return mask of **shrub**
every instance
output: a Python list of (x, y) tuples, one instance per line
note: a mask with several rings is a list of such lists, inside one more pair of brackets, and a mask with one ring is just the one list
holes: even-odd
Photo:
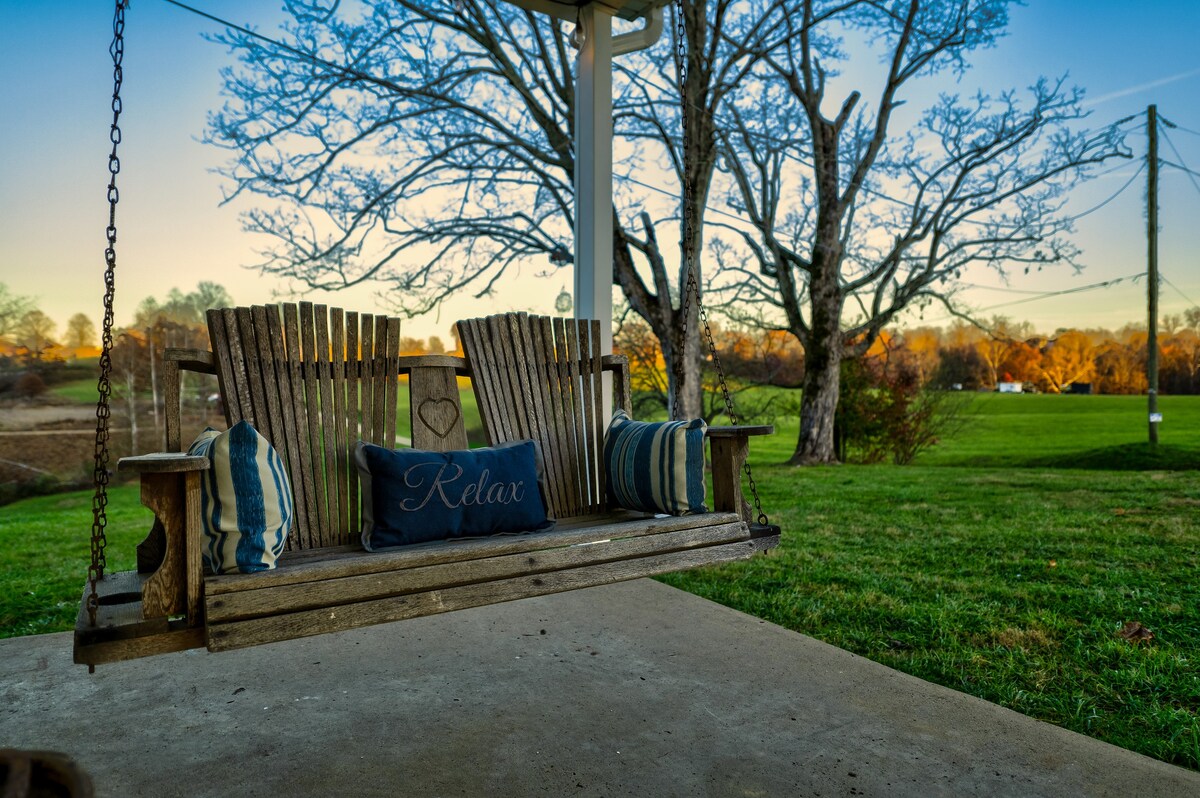
[(19, 398), (31, 399), (42, 395), (46, 390), (46, 384), (40, 375), (31, 371), (22, 374), (18, 377), (12, 390), (13, 394)]
[(963, 392), (937, 390), (921, 384), (917, 371), (909, 362), (882, 357), (858, 358), (842, 362), (841, 391), (835, 425), (835, 439), (840, 460), (875, 464), (889, 458), (897, 465), (909, 464), (921, 451), (961, 428), (964, 418), (961, 411), (970, 400), (970, 395)]

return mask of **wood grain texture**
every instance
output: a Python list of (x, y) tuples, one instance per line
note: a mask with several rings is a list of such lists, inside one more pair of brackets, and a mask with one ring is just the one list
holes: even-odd
[(397, 405), (399, 385), (399, 374), (400, 322), (399, 318), (389, 317), (387, 321), (387, 346), (385, 352), (385, 388), (386, 392), (384, 426), (385, 430), (384, 439), (388, 448), (394, 449), (397, 444)]
[(205, 581), (206, 595), (211, 596), (246, 590), (253, 590), (285, 584), (315, 582), (370, 573), (382, 573), (445, 563), (458, 563), (510, 554), (537, 552), (605, 539), (616, 540), (740, 522), (739, 516), (733, 513), (711, 513), (700, 515), (673, 517), (647, 517), (640, 514), (622, 512), (618, 514), (572, 519), (562, 522), (553, 530), (530, 535), (498, 536), (479, 539), (441, 541), (400, 547), (375, 553), (365, 552), (360, 545), (298, 553), (273, 570), (250, 574), (208, 576)]
[(206, 643), (203, 627), (189, 627), (185, 621), (172, 621), (164, 616), (146, 618), (140, 598), (144, 577), (134, 572), (108, 573), (96, 584), (101, 601), (95, 626), (90, 625), (86, 604), (89, 586), (84, 586), (74, 634), (74, 663), (96, 665), (200, 647)]
[(313, 533), (318, 525), (317, 497), (312, 475), (312, 468), (308, 452), (311, 444), (305, 393), (303, 386), (303, 368), (304, 358), (301, 348), (300, 327), (300, 309), (298, 305), (290, 303), (282, 306), (283, 316), (284, 346), (287, 360), (288, 382), (293, 410), (294, 427), (291, 435), (297, 454), (296, 461), (289, 475), (297, 508), (297, 519), (298, 527), (289, 538), (289, 544), (297, 548), (311, 548), (314, 543)]
[(180, 366), (178, 362), (164, 358), (162, 374), (165, 421), (165, 430), (163, 446), (163, 452), (177, 452), (182, 450), (181, 433), (181, 377)]
[(173, 452), (160, 452), (124, 457), (118, 461), (118, 470), (123, 472), (138, 473), (170, 473), (208, 470), (210, 462), (207, 457)]
[(737, 512), (747, 524), (754, 520), (753, 510), (743, 497), (741, 486), (741, 473), (747, 458), (749, 449), (748, 438), (743, 435), (735, 437), (727, 436), (713, 438), (710, 442), (714, 510)]
[(602, 512), (606, 505), (602, 466), (606, 370), (614, 371), (620, 406), (628, 405), (628, 382), (626, 361), (604, 357), (600, 349), (600, 326), (594, 321), (542, 317), (516, 313), (462, 321), (459, 330), (489, 443), (495, 444), (528, 438), (536, 439), (544, 455), (551, 510), (558, 518)]
[(164, 546), (160, 566), (145, 578), (141, 592), (143, 612), (147, 617), (178, 615), (187, 612), (187, 599), (186, 546), (188, 542), (188, 517), (183, 478), (178, 474), (144, 473), (141, 479), (141, 502), (153, 512), (163, 531)]
[(358, 575), (210, 596), (205, 607), (208, 624), (213, 624), (358, 602), (380, 598), (550, 572), (605, 562), (630, 561), (649, 556), (746, 540), (748, 536), (746, 526), (740, 522), (616, 540), (601, 539), (571, 546), (384, 572)]
[[(357, 312), (347, 311), (345, 315), (346, 347), (346, 408), (343, 420), (348, 450), (352, 448), (361, 437), (360, 411), (361, 353), (359, 334), (359, 316)], [(360, 497), (359, 482), (357, 471), (353, 464), (348, 461), (347, 482), (347, 499), (349, 511), (349, 530), (359, 530)]]
[(208, 648), (214, 652), (399, 620), (594, 586), (748, 558), (761, 550), (760, 542), (751, 540), (628, 560), (584, 566), (529, 576), (523, 576), (267, 617), (208, 626)]
[(309, 436), (308, 446), (304, 454), (309, 460), (308, 472), (311, 480), (308, 485), (311, 489), (317, 512), (316, 519), (309, 518), (310, 546), (317, 547), (328, 545), (331, 525), (322, 453), (323, 437), (318, 373), (317, 369), (319, 361), (315, 305), (310, 302), (299, 302), (300, 324), (300, 346), (303, 363), (307, 368), (307, 373), (302, 376), (304, 404)]
[(410, 415), (413, 447), (422, 450), (443, 452), (468, 448), (460, 397), (454, 368), (418, 366), (409, 368)]
[(332, 373), (331, 378), (333, 415), (329, 423), (334, 438), (333, 461), (330, 472), (335, 485), (330, 495), (336, 494), (339, 509), (338, 528), (344, 532), (354, 531), (356, 525), (351, 520), (349, 504), (349, 491), (350, 469), (349, 452), (356, 439), (349, 439), (346, 420), (347, 406), (347, 384), (348, 362), (346, 345), (345, 312), (339, 308), (330, 308), (329, 316)]
[(290, 550), (301, 547), (301, 533), (308, 528), (309, 509), (307, 505), (303, 482), (297, 490), (295, 475), (301, 474), (305, 464), (302, 452), (302, 442), (306, 437), (299, 434), (296, 419), (296, 401), (294, 395), (292, 360), (288, 353), (284, 331), (287, 326), (283, 316), (283, 308), (272, 307), (265, 310), (266, 328), (274, 374), (274, 383), (279, 394), (279, 422), (285, 445), (278, 452), (287, 465), (289, 479), (293, 488), (294, 521), (290, 530), (287, 545)]
[[(446, 355), (399, 358), (400, 320), (393, 317), (359, 314), (308, 302), (224, 309), (210, 312), (213, 369), (218, 372), (230, 425), (245, 418), (275, 446), (287, 468), (295, 502), (295, 520), (288, 544), (288, 552), (342, 545), (358, 538), (359, 494), (357, 473), (348, 457), (353, 444), (360, 439), (394, 448), (397, 428), (396, 409), (402, 368), (442, 368), (458, 392), (452, 376), (466, 371), (466, 360)], [(455, 447), (465, 448), (465, 433), (459, 433), (460, 421), (453, 425)]]
[(373, 405), (373, 386), (372, 371), (375, 362), (374, 325), (373, 315), (360, 313), (360, 363), (358, 416), (360, 420), (360, 439), (369, 442), (376, 442), (371, 409)]
[(318, 489), (318, 498), (324, 500), (327, 510), (319, 546), (337, 545), (345, 541), (347, 536), (342, 509), (339, 503), (337, 483), (337, 439), (336, 430), (338, 420), (334, 413), (333, 378), (333, 350), (330, 336), (329, 309), (324, 305), (315, 305), (315, 357), (321, 368), (316, 375), (308, 378), (317, 383), (319, 403), (316, 409), (321, 433), (320, 447), (314, 454), (314, 459), (319, 461), (317, 471), (324, 484)]

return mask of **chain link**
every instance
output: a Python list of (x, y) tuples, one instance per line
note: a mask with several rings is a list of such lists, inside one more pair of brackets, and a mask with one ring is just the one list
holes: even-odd
[[(727, 415), (732, 426), (738, 426), (738, 419), (709, 321), (707, 311), (702, 302), (693, 257), (695, 232), (693, 223), (695, 200), (689, 171), (690, 137), (688, 122), (689, 95), (687, 86), (688, 72), (687, 30), (685, 20), (685, 0), (675, 0), (676, 34), (675, 61), (681, 100), (681, 154), (680, 161), (682, 173), (682, 253), (686, 276), (681, 306), (682, 316), (680, 343), (686, 345), (692, 298), (694, 297), (712, 362), (717, 373)], [(680, 399), (684, 378), (684, 351), (677, 351), (674, 362), (676, 388), (672, 404), (672, 418), (678, 420), (682, 417)], [(743, 466), (756, 511), (758, 524), (769, 525), (769, 520), (763, 509), (750, 464), (747, 459)]]
[(122, 110), (121, 89), (123, 80), (124, 32), (127, 0), (115, 0), (112, 42), (109, 49), (113, 64), (114, 86), (111, 105), (113, 116), (110, 132), (111, 149), (108, 160), (110, 179), (107, 190), (109, 221), (105, 231), (107, 245), (104, 251), (105, 262), (102, 337), (98, 391), (93, 479), (95, 490), (92, 504), (91, 557), (88, 573), (89, 590), (87, 605), (90, 625), (95, 626), (99, 603), (97, 582), (103, 578), (106, 565), (107, 488), (109, 481), (109, 431), (113, 335), (117, 229), (115, 217), (120, 194), (115, 181), (121, 169), (117, 150), (122, 138), (119, 120)]

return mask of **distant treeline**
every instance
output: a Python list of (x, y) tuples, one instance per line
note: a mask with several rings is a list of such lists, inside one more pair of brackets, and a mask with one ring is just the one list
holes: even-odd
[[(864, 357), (894, 373), (906, 372), (921, 386), (970, 390), (995, 389), (1002, 383), (1019, 383), (1026, 389), (1058, 394), (1086, 385), (1092, 393), (1137, 394), (1147, 392), (1147, 326), (1130, 324), (1117, 330), (1062, 328), (1049, 335), (1037, 333), (1029, 323), (994, 317), (989, 323), (978, 325), (960, 321), (948, 327), (926, 326), (886, 330)], [(727, 327), (714, 330), (718, 353), (727, 373), (746, 382), (799, 388), (804, 374), (804, 351), (792, 335), (779, 331)], [(1200, 307), (1182, 314), (1163, 317), (1158, 332), (1160, 393), (1170, 394), (1200, 394)], [(634, 390), (660, 391), (665, 388), (661, 355), (645, 324), (629, 321), (618, 330), (614, 346), (634, 362)]]

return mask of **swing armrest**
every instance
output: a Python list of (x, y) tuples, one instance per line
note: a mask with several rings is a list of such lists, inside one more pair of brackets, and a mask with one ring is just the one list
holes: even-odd
[(740, 425), (738, 426), (716, 426), (707, 428), (707, 437), (712, 438), (733, 438), (775, 434), (775, 425)]
[(741, 486), (741, 473), (749, 451), (749, 436), (773, 434), (774, 425), (708, 427), (707, 434), (710, 440), (712, 468), (714, 510), (738, 513), (747, 524), (754, 524), (756, 520), (753, 510), (743, 497)]
[(165, 618), (185, 614), (188, 628), (198, 627), (201, 617), (202, 577), (200, 502), (202, 473), (211, 467), (207, 457), (175, 452), (162, 452), (121, 458), (118, 464), (119, 471), (139, 473), (142, 503), (154, 513), (154, 522), (146, 538), (137, 546), (137, 570), (141, 580), (141, 611), (145, 618)]
[(162, 452), (120, 458), (117, 470), (144, 474), (157, 473), (178, 473), (208, 470), (210, 463), (208, 457), (179, 453)]

